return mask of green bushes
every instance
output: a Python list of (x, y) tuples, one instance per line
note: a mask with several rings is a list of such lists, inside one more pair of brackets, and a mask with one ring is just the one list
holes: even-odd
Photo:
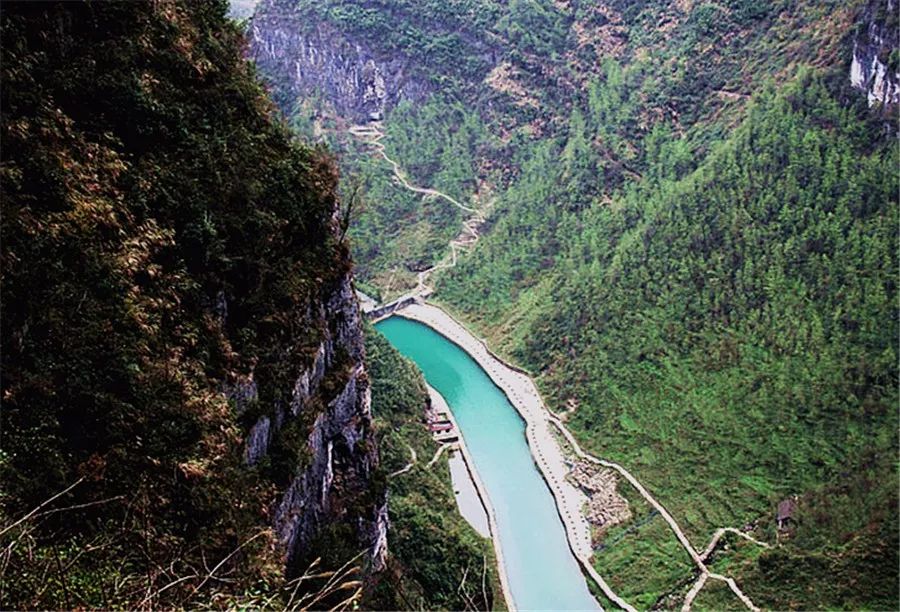
[[(690, 171), (683, 140), (649, 145), (644, 179), (581, 212), (559, 215), (547, 173), (527, 170), (509, 193), (521, 190), (479, 249), (443, 278), (439, 293), (456, 308), (480, 317), (488, 334), (506, 352), (540, 375), (542, 389), (556, 407), (573, 400), (578, 407), (568, 421), (576, 434), (597, 453), (626, 464), (676, 516), (696, 546), (702, 547), (716, 527), (758, 522), (764, 539), (775, 539), (770, 508), (792, 493), (808, 494), (812, 508), (819, 488), (865, 469), (882, 482), (896, 481), (896, 466), (869, 462), (868, 456), (896, 456), (897, 316), (892, 296), (897, 292), (897, 214), (896, 149), (872, 134), (875, 128), (838, 105), (819, 77), (805, 71), (779, 92), (770, 87), (757, 95), (743, 123)], [(871, 493), (874, 505), (855, 506), (852, 497), (835, 502), (834, 519), (841, 527), (816, 540), (800, 534), (791, 546), (791, 558), (802, 565), (822, 555), (861, 555), (870, 524), (888, 525), (897, 521), (897, 491)], [(760, 572), (768, 553), (756, 564), (753, 556), (738, 555), (735, 569), (758, 605), (782, 608), (790, 605), (869, 606), (896, 596), (896, 590), (861, 601), (841, 588), (804, 600), (799, 588), (784, 596), (768, 582), (777, 572)], [(662, 558), (633, 549), (623, 594), (642, 597), (642, 576)], [(890, 546), (877, 548), (883, 571), (871, 579), (895, 585)], [(539, 274), (534, 250), (550, 244), (554, 264)], [(596, 557), (601, 571), (624, 562), (621, 548), (614, 558)], [(538, 244), (513, 238), (538, 234)]]
[[(3, 395), (2, 521), (5, 525), (71, 486), (64, 496), (6, 534), (2, 607), (32, 608), (197, 606), (218, 597), (240, 599), (251, 587), (276, 589), (281, 578), (265, 508), (275, 495), (271, 483), (242, 464), (243, 430), (221, 392), (224, 384), (254, 365), (262, 406), (290, 396), (291, 372), (320, 338), (315, 323), (297, 315), (349, 269), (346, 245), (339, 245), (330, 227), (336, 188), (336, 171), (324, 151), (297, 145), (284, 127), (272, 120), (273, 109), (241, 55), (241, 35), (225, 18), (225, 2), (184, 5), (169, 3), (20, 3), (3, 7), (2, 120)], [(197, 568), (221, 561), (231, 583), (210, 579)]]

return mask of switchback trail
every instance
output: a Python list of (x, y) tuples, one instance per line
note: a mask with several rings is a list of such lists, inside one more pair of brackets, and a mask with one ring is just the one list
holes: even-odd
[(417, 454), (415, 450), (411, 445), (407, 444), (410, 454), (410, 462), (405, 466), (389, 474), (388, 477), (391, 478), (403, 474), (407, 472), (413, 468), (417, 462)]
[[(719, 528), (713, 536), (709, 544), (702, 554), (698, 553), (673, 517), (669, 513), (630, 472), (618, 464), (586, 454), (561, 420), (548, 409), (541, 399), (547, 419), (556, 427), (569, 443), (576, 455), (590, 462), (610, 468), (622, 475), (663, 518), (700, 571), (698, 578), (686, 596), (682, 609), (685, 612), (689, 610), (696, 597), (709, 578), (725, 582), (746, 607), (754, 612), (759, 612), (759, 608), (746, 596), (732, 578), (710, 571), (705, 562), (725, 532), (735, 533), (748, 540), (765, 547), (769, 546), (732, 527)], [(441, 198), (473, 216), (463, 222), (463, 231), (449, 244), (450, 252), (435, 265), (418, 273), (416, 288), (408, 296), (424, 296), (430, 294), (432, 288), (425, 281), (436, 270), (452, 268), (456, 265), (459, 251), (468, 249), (479, 240), (478, 229), (485, 219), (481, 211), (465, 205), (448, 195), (434, 189), (415, 186), (409, 182), (399, 163), (389, 157), (381, 140), (384, 136), (379, 122), (349, 127), (350, 134), (369, 144), (392, 167), (394, 176), (398, 183), (408, 190), (426, 196)], [(629, 612), (635, 609), (615, 595), (589, 562), (585, 561), (585, 567), (606, 594), (618, 605)], [(429, 465), (436, 461), (442, 451), (440, 447)], [(404, 472), (411, 468), (411, 464), (395, 474)], [(487, 342), (480, 340), (486, 348)]]
[(757, 544), (768, 547), (768, 545), (758, 541), (734, 528), (720, 528), (715, 534), (703, 554), (698, 554), (678, 524), (661, 503), (656, 500), (647, 490), (627, 469), (616, 463), (595, 457), (583, 451), (577, 441), (561, 420), (547, 410), (547, 418), (556, 427), (569, 443), (577, 456), (590, 462), (610, 468), (622, 475), (663, 518), (699, 569), (700, 575), (685, 599), (682, 610), (688, 611), (694, 599), (709, 578), (724, 581), (748, 609), (758, 612), (759, 608), (746, 596), (732, 578), (710, 572), (704, 561), (714, 549), (720, 538), (727, 532), (736, 533)]
[(455, 206), (467, 212), (479, 214), (478, 210), (465, 205), (448, 195), (434, 189), (415, 186), (409, 182), (399, 163), (392, 159), (386, 154), (385, 145), (380, 141), (384, 138), (380, 122), (374, 122), (369, 124), (351, 126), (348, 131), (354, 136), (365, 141), (384, 159), (392, 166), (395, 177), (407, 190), (424, 195), (443, 198)]
[(427, 283), (428, 276), (439, 270), (452, 268), (456, 265), (459, 252), (471, 248), (479, 239), (478, 228), (484, 223), (485, 218), (481, 210), (461, 203), (451, 196), (435, 189), (416, 186), (409, 182), (405, 173), (399, 163), (388, 156), (384, 145), (381, 141), (384, 137), (380, 122), (373, 122), (368, 124), (351, 126), (348, 130), (350, 134), (371, 146), (375, 152), (391, 165), (395, 180), (407, 190), (428, 197), (440, 198), (471, 215), (463, 224), (462, 230), (458, 236), (449, 243), (450, 252), (436, 264), (417, 273), (417, 285), (409, 295), (414, 296), (423, 296), (429, 294), (432, 289)]

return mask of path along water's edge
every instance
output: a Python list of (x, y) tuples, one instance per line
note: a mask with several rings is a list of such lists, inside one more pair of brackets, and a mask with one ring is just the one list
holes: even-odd
[[(658, 501), (623, 466), (584, 453), (568, 429), (545, 405), (528, 372), (508, 363), (492, 352), (485, 341), (476, 337), (440, 307), (418, 302), (433, 291), (426, 281), (433, 272), (455, 266), (459, 250), (468, 249), (479, 240), (478, 227), (486, 220), (480, 208), (467, 207), (448, 195), (433, 189), (418, 187), (409, 183), (400, 165), (386, 154), (380, 123), (350, 127), (350, 133), (368, 142), (392, 167), (396, 180), (408, 190), (424, 195), (442, 198), (474, 216), (463, 223), (463, 231), (457, 239), (450, 242), (450, 253), (432, 267), (419, 273), (417, 286), (411, 293), (395, 300), (378, 318), (386, 318), (401, 309), (410, 307), (408, 302), (425, 311), (407, 318), (419, 321), (438, 331), (472, 356), (506, 395), (526, 423), (526, 435), (532, 456), (552, 493), (567, 534), (567, 541), (576, 558), (609, 599), (629, 612), (635, 609), (616, 595), (591, 564), (590, 529), (577, 503), (574, 518), (570, 508), (581, 493), (565, 481), (566, 469), (559, 473), (557, 456), (563, 456), (560, 446), (548, 431), (551, 422), (572, 446), (576, 456), (618, 471), (663, 517), (700, 572), (697, 581), (685, 598), (683, 609), (689, 610), (694, 598), (709, 578), (726, 582), (735, 595), (753, 612), (759, 609), (742, 591), (732, 578), (710, 572), (704, 562), (725, 532), (733, 532), (761, 546), (769, 546), (729, 526), (716, 531), (705, 552), (699, 555), (678, 524)], [(499, 373), (487, 364), (496, 365), (511, 375), (512, 388), (508, 388), (501, 383)], [(522, 401), (523, 396), (529, 400), (527, 404)], [(473, 346), (480, 350), (473, 353)]]
[(468, 471), (488, 518), (488, 524), (490, 535), (495, 553), (502, 590), (508, 609), (512, 611), (517, 609), (508, 583), (508, 577), (506, 573), (495, 515), (488, 493), (475, 467), (474, 461), (465, 443), (461, 430), (443, 396), (436, 389), (425, 383), (432, 403), (441, 406), (446, 407), (446, 411), (455, 429), (459, 434), (458, 444)]
[[(586, 498), (582, 492), (566, 480), (568, 470), (562, 450), (552, 433), (549, 415), (529, 375), (510, 366), (491, 353), (486, 345), (441, 308), (427, 303), (413, 303), (394, 314), (427, 325), (457, 345), (470, 355), (504, 393), (526, 424), (526, 438), (533, 457), (556, 502), (557, 510), (564, 526), (569, 547), (586, 574), (594, 580), (609, 600), (630, 612), (635, 609), (617, 595), (593, 567), (590, 560), (592, 554), (590, 528), (581, 510)], [(495, 538), (495, 549), (499, 550), (499, 543)], [(492, 526), (492, 533), (496, 533), (496, 528)]]

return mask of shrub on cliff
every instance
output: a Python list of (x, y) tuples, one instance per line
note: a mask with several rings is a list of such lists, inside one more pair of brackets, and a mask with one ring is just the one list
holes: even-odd
[[(242, 430), (221, 391), (228, 378), (254, 364), (262, 401), (270, 402), (288, 391), (284, 376), (316, 341), (316, 329), (303, 315), (323, 287), (348, 271), (349, 258), (332, 230), (337, 172), (323, 151), (297, 145), (280, 123), (242, 55), (242, 34), (225, 19), (226, 3), (157, 3), (4, 3), (2, 18), (2, 353), (3, 444), (0, 459), (3, 495), (0, 522), (10, 524), (34, 507), (40, 510), (4, 533), (2, 607), (32, 608), (196, 605), (216, 592), (230, 596), (273, 585), (280, 573), (265, 514), (274, 487), (242, 465)], [(67, 492), (46, 506), (39, 505), (61, 491)]]

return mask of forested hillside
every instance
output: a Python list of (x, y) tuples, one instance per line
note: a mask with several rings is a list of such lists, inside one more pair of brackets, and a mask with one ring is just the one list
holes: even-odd
[[(653, 2), (557, 3), (520, 0), (507, 4), (488, 1), (402, 3), (373, 0), (330, 0), (326, 2), (262, 1), (249, 28), (252, 55), (294, 128), (329, 143), (339, 154), (347, 188), (364, 192), (351, 233), (360, 268), (358, 276), (372, 293), (396, 294), (414, 286), (415, 272), (441, 257), (440, 246), (459, 231), (459, 212), (439, 201), (418, 199), (391, 182), (384, 162), (365, 154), (372, 148), (346, 136), (349, 124), (385, 117), (386, 149), (418, 185), (434, 186), (465, 197), (487, 213), (538, 148), (565, 137), (572, 122), (590, 121), (590, 130), (569, 143), (567, 158), (579, 163), (565, 174), (567, 198), (575, 207), (641, 176), (647, 161), (643, 143), (660, 143), (670, 131), (682, 141), (683, 170), (740, 121), (750, 96), (768, 80), (784, 83), (804, 64), (847, 81), (853, 35), (863, 29), (862, 2), (686, 3)], [(850, 102), (846, 91), (840, 94), (842, 103)]]
[[(732, 525), (778, 547), (763, 550), (738, 540), (712, 558), (709, 567), (733, 574), (756, 604), (771, 608), (894, 608), (897, 603), (898, 210), (897, 75), (896, 7), (884, 0), (845, 2), (546, 2), (534, 0), (400, 3), (362, 0), (291, 3), (266, 0), (254, 18), (253, 52), (277, 99), (297, 128), (335, 144), (361, 203), (349, 233), (368, 289), (387, 297), (412, 287), (416, 272), (440, 259), (466, 216), (438, 200), (414, 197), (391, 180), (390, 168), (366, 143), (347, 135), (348, 124), (382, 119), (385, 151), (421, 185), (437, 187), (486, 212), (479, 243), (453, 268), (435, 275), (437, 301), (455, 312), (505, 355), (533, 372), (548, 401), (592, 452), (627, 465), (681, 521), (695, 547), (702, 550), (715, 529)], [(690, 561), (663, 523), (632, 498), (633, 521), (596, 533), (595, 565), (620, 593), (641, 608), (678, 605), (694, 579)], [(359, 113), (349, 89), (304, 96), (318, 85), (279, 68), (311, 49), (359, 48), (359, 73), (380, 93), (377, 117)], [(742, 607), (727, 588), (706, 587), (694, 604), (702, 610)], [(774, 508), (784, 500), (797, 500), (791, 529), (777, 530)], [(340, 81), (347, 66), (328, 63), (329, 74)]]
[[(677, 179), (677, 168), (666, 157), (653, 164), (642, 183), (578, 214), (562, 214), (553, 238), (560, 246), (551, 268), (535, 279), (541, 260), (530, 244), (514, 240), (533, 217), (512, 212), (498, 222), (487, 242), (444, 279), (440, 295), (472, 316), (485, 317), (485, 332), (518, 360), (540, 374), (543, 389), (558, 408), (574, 407), (568, 422), (594, 450), (634, 468), (687, 524), (692, 539), (702, 544), (717, 526), (753, 524), (774, 541), (773, 504), (796, 493), (804, 496), (802, 526), (777, 555), (729, 560), (762, 574), (743, 582), (756, 601), (776, 609), (790, 606), (801, 591), (816, 593), (807, 605), (888, 607), (896, 598), (897, 533), (895, 476), (897, 383), (896, 379), (897, 205), (897, 151), (890, 143), (872, 148), (872, 132), (832, 101), (818, 79), (806, 73), (778, 93), (770, 89), (756, 97), (743, 124), (712, 150), (697, 170)], [(627, 551), (628, 541), (597, 555), (598, 564), (628, 592), (640, 593), (647, 568), (665, 564), (655, 553)], [(767, 586), (813, 558), (826, 567), (791, 577), (789, 589)], [(827, 583), (839, 572), (867, 585), (865, 596)], [(820, 507), (823, 486), (843, 491), (829, 510)], [(670, 536), (663, 531), (659, 555), (678, 554)], [(660, 589), (646, 603), (667, 592)]]
[[(2, 12), (2, 379), (2, 450), (0, 454), (0, 607), (7, 609), (163, 608), (253, 606), (295, 607), (357, 601), (366, 572), (384, 562), (385, 499), (369, 407), (358, 309), (350, 287), (350, 258), (338, 221), (337, 170), (324, 149), (299, 144), (281, 122), (242, 54), (242, 32), (225, 18), (225, 2), (186, 3), (162, 2), (4, 2)], [(333, 577), (321, 563), (301, 581), (294, 580), (318, 554), (310, 542), (332, 524), (346, 525), (337, 539), (349, 551), (345, 573)]]

